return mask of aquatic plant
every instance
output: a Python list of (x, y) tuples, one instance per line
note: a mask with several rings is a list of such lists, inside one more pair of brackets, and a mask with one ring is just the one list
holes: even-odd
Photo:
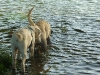
[(60, 31), (64, 33), (67, 32), (67, 28), (66, 30), (67, 26), (62, 27), (60, 29), (62, 30)]
[(5, 74), (9, 75), (11, 68), (11, 60), (12, 62), (11, 57), (9, 54), (10, 53), (5, 52), (0, 52), (0, 75), (7, 75)]

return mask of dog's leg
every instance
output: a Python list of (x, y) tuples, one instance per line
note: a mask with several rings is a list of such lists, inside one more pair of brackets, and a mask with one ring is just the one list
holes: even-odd
[(34, 51), (35, 39), (32, 39), (31, 44), (31, 46), (29, 48), (29, 58), (33, 58), (34, 56)]
[(18, 50), (18, 56), (17, 54), (18, 63), (21, 63), (21, 57), (20, 50)]
[(22, 75), (26, 74), (25, 73), (25, 67), (26, 55), (24, 54), (22, 58)]
[(22, 62), (21, 66), (22, 70), (22, 75), (26, 74), (25, 73), (25, 64), (27, 53), (27, 48), (25, 48), (21, 51), (22, 55)]
[(42, 51), (46, 51), (47, 49), (47, 40), (46, 39), (42, 39), (41, 48)]
[(32, 47), (31, 45), (29, 51), (30, 55), (30, 58), (33, 58), (34, 56), (34, 44), (32, 42)]
[(14, 73), (15, 72), (16, 64), (16, 57), (17, 49), (13, 48), (12, 49), (12, 72)]
[(47, 42), (46, 33), (44, 33), (46, 32), (42, 33), (41, 44), (41, 49), (42, 51), (46, 51), (47, 49)]
[(20, 55), (20, 51), (18, 51), (18, 54), (17, 59), (20, 60), (21, 59)]
[(48, 36), (47, 41), (47, 45), (50, 45), (51, 43), (50, 36)]

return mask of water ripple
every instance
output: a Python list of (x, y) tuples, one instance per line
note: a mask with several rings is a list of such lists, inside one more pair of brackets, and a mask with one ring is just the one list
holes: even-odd
[[(51, 46), (44, 57), (36, 58), (35, 58), (34, 62), (28, 61), (26, 62), (27, 66), (27, 74), (41, 74), (54, 75), (52, 74), (59, 75), (61, 74), (66, 75), (64, 74), (71, 75), (85, 75), (83, 74), (92, 75), (99, 75), (100, 71), (100, 61), (99, 63), (100, 57), (100, 32), (100, 4), (99, 0), (82, 0), (84, 1), (76, 0), (60, 0), (56, 1), (52, 0), (33, 0), (35, 1), (29, 0), (31, 1), (24, 0), (20, 1), (20, 0), (15, 1), (9, 0), (2, 0), (0, 6), (0, 21), (1, 19), (0, 26), (0, 51), (3, 51), (8, 50), (6, 51), (11, 52), (10, 49), (10, 42), (11, 36), (13, 32), (14, 31), (19, 28), (28, 25), (27, 17), (27, 13), (30, 8), (34, 6), (35, 6), (35, 8), (32, 14), (33, 20), (36, 21), (40, 19), (44, 19), (48, 21), (51, 25), (52, 31), (53, 29), (53, 33), (51, 36), (52, 45)], [(19, 69), (17, 73), (19, 74)]]

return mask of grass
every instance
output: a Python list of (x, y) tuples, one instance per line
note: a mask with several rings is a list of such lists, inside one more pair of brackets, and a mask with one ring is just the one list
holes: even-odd
[(11, 64), (12, 60), (10, 54), (6, 52), (0, 52), (0, 75), (10, 75), (11, 73)]

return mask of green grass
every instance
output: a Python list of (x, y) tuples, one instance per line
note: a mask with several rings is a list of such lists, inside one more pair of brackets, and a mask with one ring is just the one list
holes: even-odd
[(11, 61), (12, 63), (11, 55), (9, 53), (5, 52), (0, 52), (0, 75), (10, 75), (11, 73)]

